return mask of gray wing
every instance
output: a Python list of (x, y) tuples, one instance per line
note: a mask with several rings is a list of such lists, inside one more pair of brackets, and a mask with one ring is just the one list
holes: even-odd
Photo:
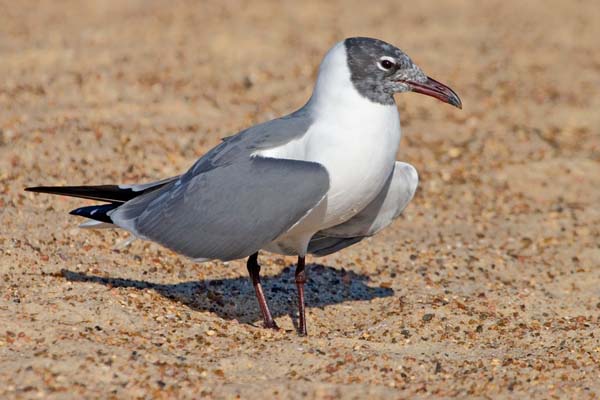
[(318, 163), (258, 157), (254, 157), (213, 168), (198, 174), (188, 172), (178, 181), (169, 184), (163, 188), (136, 198), (115, 209), (110, 215), (115, 224), (130, 231), (139, 236), (159, 243), (179, 253), (195, 259), (213, 259), (230, 260), (244, 257), (252, 254), (290, 228), (324, 198), (329, 188), (329, 177), (324, 167)]
[(368, 206), (352, 218), (339, 225), (321, 231), (314, 235), (309, 244), (308, 252), (320, 256), (328, 255), (359, 242), (366, 237), (374, 235), (388, 225), (401, 214), (413, 197), (418, 184), (418, 175), (416, 169), (409, 164), (396, 161), (394, 169), (380, 193)]
[(290, 115), (265, 122), (254, 126), (242, 131), (235, 135), (224, 138), (222, 142), (198, 160), (186, 174), (196, 175), (218, 167), (231, 164), (246, 159), (257, 151), (280, 146), (304, 135), (311, 125), (313, 121), (311, 117), (304, 107)]

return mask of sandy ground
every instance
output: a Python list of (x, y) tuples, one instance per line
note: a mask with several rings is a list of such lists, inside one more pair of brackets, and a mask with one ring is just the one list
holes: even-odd
[[(106, 0), (94, 3), (74, 1), (0, 2), (0, 398), (174, 398), (444, 398), (452, 396), (490, 398), (595, 398), (600, 394), (600, 126), (600, 9), (596, 1), (472, 1), (324, 3), (164, 2)], [(454, 87), (465, 103), (462, 111), (417, 94), (397, 95), (404, 133), (398, 158), (416, 165), (422, 179), (419, 191), (404, 215), (380, 235), (333, 256), (309, 260), (309, 338), (296, 336), (293, 258), (261, 255), (267, 293), (281, 332), (264, 331), (243, 261), (196, 264), (151, 243), (136, 241), (128, 248), (116, 248), (128, 235), (119, 231), (81, 231), (67, 211), (87, 202), (22, 192), (25, 186), (44, 184), (89, 184), (145, 181), (176, 175), (224, 137), (246, 126), (290, 112), (303, 104), (310, 94), (319, 60), (333, 42), (356, 35), (379, 37), (404, 49), (428, 74)]]

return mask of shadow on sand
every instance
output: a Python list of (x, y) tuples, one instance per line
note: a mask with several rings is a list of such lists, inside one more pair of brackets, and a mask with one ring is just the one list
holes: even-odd
[[(60, 274), (67, 280), (73, 282), (89, 282), (114, 287), (121, 287), (153, 290), (165, 297), (182, 303), (195, 310), (213, 312), (225, 319), (235, 319), (241, 322), (262, 325), (262, 320), (252, 285), (248, 277), (183, 282), (174, 284), (162, 284), (139, 280), (104, 277), (63, 269)], [(306, 302), (308, 307), (319, 307), (351, 301), (359, 301), (390, 296), (394, 294), (393, 289), (367, 286), (368, 276), (317, 264), (309, 264), (307, 268), (309, 279), (306, 286)], [(294, 281), (294, 266), (287, 266), (278, 275), (260, 277), (274, 318), (287, 314), (291, 317), (295, 325), (297, 325), (296, 315), (297, 311), (296, 288)]]

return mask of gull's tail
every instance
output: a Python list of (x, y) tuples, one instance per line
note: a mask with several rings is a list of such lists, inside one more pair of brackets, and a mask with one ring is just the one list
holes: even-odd
[[(105, 202), (110, 204), (104, 204), (80, 207), (71, 211), (70, 214), (85, 217), (103, 223), (112, 224), (113, 222), (110, 216), (110, 212), (128, 201), (137, 197), (154, 191), (161, 188), (179, 178), (177, 176), (159, 181), (145, 184), (129, 185), (109, 185), (87, 186), (45, 186), (31, 187), (24, 189), (27, 191), (67, 196), (95, 200)], [(90, 227), (98, 227), (103, 224), (94, 223), (83, 225)]]

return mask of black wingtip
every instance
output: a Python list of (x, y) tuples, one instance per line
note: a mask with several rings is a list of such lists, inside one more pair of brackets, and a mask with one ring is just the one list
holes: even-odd
[(70, 215), (74, 215), (83, 217), (107, 223), (114, 223), (108, 214), (108, 213), (113, 210), (119, 207), (121, 204), (116, 204), (107, 204), (101, 205), (80, 207), (69, 212)]
[(69, 211), (69, 215), (80, 216), (85, 216), (80, 207), (76, 209), (72, 209), (74, 210)]
[(23, 190), (26, 191), (40, 193), (54, 194), (65, 195), (69, 195), (70, 193), (69, 189), (71, 189), (71, 187), (54, 186), (35, 186), (33, 187), (27, 187)]
[(124, 187), (117, 185), (74, 186), (44, 186), (28, 187), (24, 189), (25, 191), (58, 195), (74, 197), (114, 203), (124, 203), (134, 198), (158, 189), (164, 186), (176, 178), (172, 178), (166, 180), (155, 182), (151, 184), (140, 185), (141, 189), (135, 189), (131, 184)]
[(57, 187), (47, 186), (36, 186), (34, 187), (28, 187), (24, 188), (24, 191), (38, 193), (42, 193), (60, 195), (69, 195), (67, 194), (66, 194), (61, 191), (61, 187), (55, 186)]
[(98, 185), (96, 186), (43, 186), (29, 187), (25, 188), (25, 191), (58, 195), (89, 199), (93, 200), (123, 203), (135, 197), (144, 193), (143, 191), (136, 192), (128, 188), (127, 189), (123, 189), (116, 185)]

